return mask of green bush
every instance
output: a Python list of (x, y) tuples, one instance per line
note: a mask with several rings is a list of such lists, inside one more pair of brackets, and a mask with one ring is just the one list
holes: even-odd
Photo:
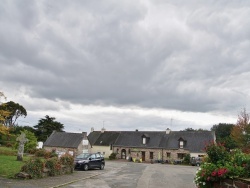
[(190, 164), (191, 157), (190, 154), (186, 154), (184, 157), (183, 162), (185, 164)]
[(110, 160), (112, 160), (116, 159), (116, 153), (111, 153), (109, 157)]
[(42, 159), (40, 158), (34, 158), (30, 160), (23, 166), (22, 165), (21, 171), (28, 173), (32, 178), (41, 178), (43, 173), (44, 165), (44, 163)]
[(49, 169), (49, 176), (52, 176), (59, 175), (61, 171), (61, 165), (60, 160), (56, 157), (51, 158), (47, 159), (45, 163), (45, 167)]
[(40, 149), (34, 148), (33, 149), (29, 149), (26, 151), (30, 154), (34, 154)]
[[(32, 178), (39, 178), (43, 177), (45, 171), (47, 171), (47, 175), (50, 176), (54, 176), (62, 174), (67, 171), (72, 173), (73, 172), (73, 168), (74, 158), (68, 154), (66, 154), (61, 157), (62, 158), (55, 157), (47, 159), (44, 159), (36, 157), (33, 158), (27, 162), (26, 163), (21, 169), (21, 171), (28, 173)], [(63, 168), (64, 165), (66, 169), (70, 169), (68, 171), (64, 169)]]
[(216, 144), (212, 143), (210, 143), (206, 145), (205, 150), (207, 154), (209, 159), (210, 159), (211, 163), (216, 163), (220, 161), (220, 162), (227, 161), (228, 161), (229, 157), (229, 154), (225, 147), (221, 144), (220, 143)]
[(60, 157), (60, 161), (62, 165), (72, 166), (73, 168), (74, 162), (74, 158), (70, 155), (66, 153), (67, 154), (65, 154)]
[(214, 183), (222, 180), (228, 178), (249, 178), (250, 176), (250, 155), (246, 154), (239, 150), (235, 150), (232, 152), (228, 152), (221, 144), (215, 145), (217, 144), (211, 144), (211, 143), (205, 147), (208, 155), (206, 162), (202, 164), (196, 173), (195, 182), (198, 188), (208, 188), (213, 187)]

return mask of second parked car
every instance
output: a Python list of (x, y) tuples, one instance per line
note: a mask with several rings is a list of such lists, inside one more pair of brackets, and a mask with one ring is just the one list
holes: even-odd
[(74, 165), (75, 165), (75, 169), (81, 169), (87, 171), (89, 169), (99, 168), (99, 169), (103, 170), (105, 166), (105, 161), (103, 156), (99, 153), (83, 153), (79, 155), (75, 158)]

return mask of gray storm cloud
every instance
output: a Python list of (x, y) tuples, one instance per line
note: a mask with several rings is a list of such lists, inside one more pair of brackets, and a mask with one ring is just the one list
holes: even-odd
[(158, 108), (197, 112), (232, 111), (237, 108), (244, 106), (249, 100), (248, 80), (250, 76), (250, 43), (249, 39), (250, 33), (250, 5), (248, 1), (221, 2), (175, 1), (82, 1), (6, 1), (0, 4), (0, 52), (1, 72), (0, 77), (1, 89), (10, 88), (17, 89), (22, 87), (31, 98), (43, 98), (55, 101), (60, 100), (76, 104), (89, 105), (137, 106), (149, 108)]

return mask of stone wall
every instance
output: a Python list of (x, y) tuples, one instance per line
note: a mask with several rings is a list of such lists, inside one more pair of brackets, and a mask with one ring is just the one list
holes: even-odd
[(233, 179), (235, 180), (229, 179), (227, 179), (219, 183), (215, 183), (214, 186), (214, 188), (250, 188), (250, 178), (249, 180), (243, 179)]
[[(156, 149), (150, 148), (135, 148), (117, 147), (113, 147), (113, 152), (118, 154), (117, 155), (116, 158), (121, 159), (122, 157), (122, 151), (126, 150), (126, 157), (138, 159), (141, 159), (142, 157), (142, 152), (145, 152), (145, 162), (157, 161), (161, 161), (165, 162), (168, 161), (172, 161), (172, 162), (177, 160), (181, 161), (183, 159), (177, 154), (182, 154), (184, 155), (189, 153), (189, 151), (187, 150), (182, 149), (174, 150)], [(153, 152), (153, 159), (150, 158), (150, 152)]]

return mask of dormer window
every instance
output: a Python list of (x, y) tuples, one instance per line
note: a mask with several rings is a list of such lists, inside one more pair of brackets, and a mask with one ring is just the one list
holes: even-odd
[(178, 139), (179, 143), (179, 148), (182, 149), (183, 149), (185, 144), (186, 144), (186, 141), (182, 138), (180, 138)]
[(148, 135), (149, 134), (143, 134), (142, 137), (142, 144), (144, 145), (148, 143), (150, 138)]

